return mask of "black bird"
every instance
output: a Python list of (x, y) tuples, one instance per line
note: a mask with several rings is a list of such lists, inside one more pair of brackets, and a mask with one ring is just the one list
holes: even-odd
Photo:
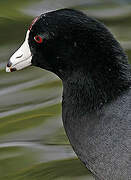
[(79, 11), (71, 9), (62, 9), (43, 14), (36, 18), (32, 23), (27, 33), (25, 41), (18, 51), (12, 56), (6, 68), (7, 72), (18, 70), (28, 66), (33, 65), (54, 72), (62, 80), (63, 86), (62, 117), (65, 130), (72, 146), (77, 155), (89, 170), (93, 173), (97, 180), (131, 180), (131, 87), (131, 71), (127, 56), (120, 45), (108, 29), (100, 22), (91, 17), (90, 17)]

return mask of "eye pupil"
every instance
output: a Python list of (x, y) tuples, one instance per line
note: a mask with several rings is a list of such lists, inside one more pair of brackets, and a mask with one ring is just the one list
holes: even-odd
[(39, 42), (39, 44), (43, 42), (43, 40), (41, 36), (38, 35), (34, 37), (34, 39), (38, 44)]

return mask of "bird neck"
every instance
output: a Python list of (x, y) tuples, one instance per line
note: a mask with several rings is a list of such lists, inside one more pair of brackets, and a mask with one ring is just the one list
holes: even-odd
[(113, 73), (112, 71), (112, 76), (110, 76), (103, 74), (98, 74), (92, 75), (88, 73), (79, 72), (75, 73), (63, 82), (63, 103), (70, 106), (70, 107), (74, 108), (79, 111), (80, 111), (81, 107), (83, 112), (88, 110), (88, 112), (101, 109), (104, 105), (110, 102), (115, 100), (122, 94), (126, 91), (128, 90), (131, 85), (130, 76), (129, 77), (129, 72), (121, 75), (116, 75), (114, 79)]

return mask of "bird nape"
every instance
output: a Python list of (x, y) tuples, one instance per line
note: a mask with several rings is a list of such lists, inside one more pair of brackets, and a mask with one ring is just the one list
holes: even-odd
[(120, 45), (108, 29), (100, 22), (91, 17), (90, 17), (79, 11), (71, 9), (62, 9), (43, 14), (36, 18), (32, 23), (27, 32), (25, 41), (21, 47), (14, 53), (6, 67), (6, 71), (10, 72), (22, 69), (28, 66), (33, 65), (54, 72), (63, 81), (62, 118), (66, 133), (73, 148), (79, 158), (94, 175), (98, 180), (127, 180), (131, 179), (131, 88), (131, 74), (130, 67), (127, 56)]

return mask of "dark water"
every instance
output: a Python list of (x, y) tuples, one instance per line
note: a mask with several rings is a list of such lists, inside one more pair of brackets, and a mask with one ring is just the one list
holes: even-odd
[(94, 180), (92, 176), (77, 158), (68, 141), (63, 128), (61, 117), (61, 98), (62, 88), (61, 81), (53, 74), (47, 71), (35, 67), (31, 67), (22, 71), (11, 73), (5, 73), (5, 67), (6, 63), (11, 55), (20, 45), (24, 39), (25, 33), (33, 17), (39, 15), (44, 12), (66, 7), (71, 7), (82, 10), (89, 15), (96, 17), (107, 25), (121, 43), (123, 47), (128, 54), (130, 61), (131, 59), (131, 5), (129, 0), (114, 0), (110, 1), (104, 0), (48, 0), (41, 1), (25, 0), (20, 1), (16, 0), (1, 0), (0, 3), (0, 180), (71, 180)]

